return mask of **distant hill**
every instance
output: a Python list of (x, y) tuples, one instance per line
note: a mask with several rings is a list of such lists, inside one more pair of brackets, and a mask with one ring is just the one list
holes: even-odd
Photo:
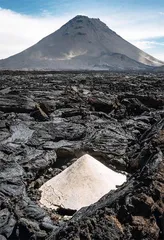
[(160, 66), (164, 64), (163, 62), (158, 60), (139, 49), (122, 38), (109, 28), (102, 22), (99, 19), (89, 18), (85, 16), (77, 16), (68, 22), (55, 32), (44, 38), (36, 44), (20, 53), (3, 60), (0, 60), (0, 69), (23, 69), (27, 70), (31, 69), (44, 70), (141, 70), (148, 69), (152, 67)]

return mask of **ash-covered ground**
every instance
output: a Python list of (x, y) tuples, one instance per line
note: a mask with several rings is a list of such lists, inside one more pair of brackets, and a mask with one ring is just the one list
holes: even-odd
[[(142, 239), (149, 240), (164, 239), (164, 163), (163, 159), (164, 145), (164, 74), (147, 73), (143, 74), (136, 73), (70, 72), (59, 73), (45, 72), (11, 72), (5, 71), (0, 73), (0, 202), (0, 240), (54, 239), (91, 240)], [(115, 191), (111, 191), (96, 203), (75, 213), (71, 219), (67, 221), (57, 212), (39, 206), (40, 193), (38, 189), (45, 182), (62, 171), (86, 152), (114, 170), (128, 173), (127, 182)], [(60, 213), (66, 213), (68, 209), (60, 209)]]

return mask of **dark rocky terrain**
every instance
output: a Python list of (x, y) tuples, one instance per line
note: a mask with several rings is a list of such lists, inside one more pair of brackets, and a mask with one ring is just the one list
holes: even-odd
[[(54, 239), (93, 240), (139, 239), (150, 240), (164, 239), (164, 163), (163, 159), (164, 145), (164, 75), (150, 73), (146, 74), (130, 73), (76, 72), (63, 73), (43, 72), (0, 72), (0, 192), (0, 240)], [(40, 194), (38, 189), (43, 183), (63, 170), (84, 153), (88, 153), (113, 169), (128, 173), (127, 181), (115, 191), (111, 191), (96, 203), (75, 213), (71, 220), (67, 221), (60, 215), (71, 215), (75, 212), (61, 208), (58, 212), (39, 207)]]
[(112, 30), (99, 19), (91, 18), (79, 15), (69, 21), (59, 29), (53, 33), (47, 36), (31, 47), (22, 52), (3, 60), (0, 60), (0, 69), (8, 69), (41, 70), (113, 70), (119, 71), (128, 70), (147, 70), (164, 65), (164, 62), (161, 61), (153, 57), (126, 41)]

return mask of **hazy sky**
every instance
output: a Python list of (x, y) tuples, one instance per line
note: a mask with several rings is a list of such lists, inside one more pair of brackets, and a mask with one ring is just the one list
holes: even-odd
[(58, 29), (62, 25), (75, 16), (80, 14), (98, 18), (104, 22), (113, 30), (118, 34), (130, 42), (143, 50), (159, 59), (164, 60), (164, 0), (129, 0), (127, 1), (119, 0), (74, 0), (9, 0), (0, 0), (0, 21), (1, 25), (0, 30), (0, 59), (4, 58), (19, 52), (39, 41), (42, 38)]

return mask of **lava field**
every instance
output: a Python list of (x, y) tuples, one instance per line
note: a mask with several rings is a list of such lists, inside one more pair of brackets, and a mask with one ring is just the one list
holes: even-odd
[[(120, 73), (98, 72), (42, 72), (0, 71), (0, 78), (0, 240), (45, 240), (119, 240), (151, 240), (164, 239), (164, 103), (164, 74), (157, 73)], [(116, 190), (112, 190), (97, 202), (76, 212), (70, 209), (59, 208), (57, 211), (41, 207), (39, 202), (41, 194), (39, 188), (47, 181), (64, 170), (84, 154), (89, 154), (107, 166), (116, 171), (127, 174), (127, 181)], [(68, 219), (63, 215), (72, 215)]]

